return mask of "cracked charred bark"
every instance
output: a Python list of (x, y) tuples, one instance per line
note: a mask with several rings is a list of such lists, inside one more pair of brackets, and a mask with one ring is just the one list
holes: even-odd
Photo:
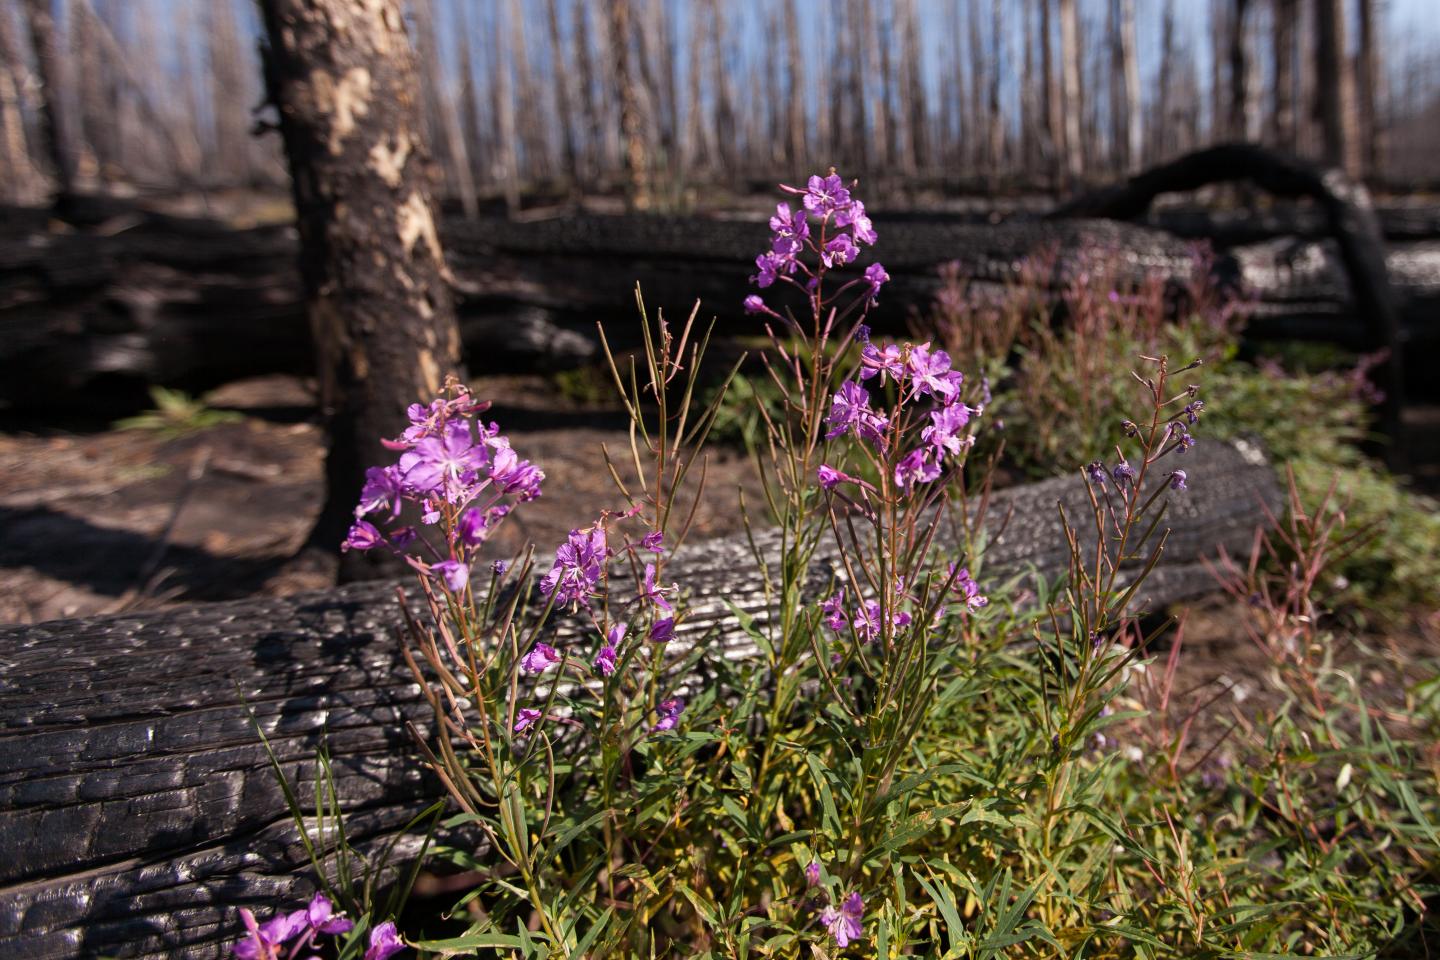
[[(291, 176), (301, 242), (300, 263), (330, 438), (326, 470), (327, 500), (306, 547), (315, 554), (332, 553), (346, 533), (367, 465), (385, 460), (380, 440), (402, 430), (406, 405), (438, 393), (446, 375), (460, 366), (460, 338), (436, 224), (432, 168), (420, 124), (420, 90), (413, 49), (405, 28), (400, 0), (383, 0), (357, 5), (347, 0), (262, 0), (267, 39), (265, 61), (268, 92), (277, 109)], [(351, 579), (366, 572), (359, 562), (342, 567), (341, 575)]]

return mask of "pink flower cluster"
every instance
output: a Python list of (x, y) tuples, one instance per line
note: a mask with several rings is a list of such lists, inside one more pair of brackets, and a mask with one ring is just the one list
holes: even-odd
[[(782, 185), (782, 190), (800, 198), (800, 209), (794, 209), (786, 202), (779, 203), (769, 222), (771, 233), (770, 249), (756, 257), (756, 274), (750, 279), (762, 290), (782, 281), (801, 286), (813, 294), (820, 277), (827, 271), (847, 266), (859, 257), (861, 245), (874, 245), (878, 237), (862, 201), (852, 196), (850, 189), (834, 171), (825, 176), (812, 175), (804, 189)], [(863, 285), (866, 297), (872, 302), (890, 276), (879, 263), (872, 263), (865, 269), (863, 280), (851, 282)], [(760, 296), (753, 293), (745, 299), (745, 309), (751, 313), (773, 313)], [(801, 256), (808, 252), (813, 256), (814, 266), (808, 265)], [(803, 284), (796, 274), (805, 278)]]
[[(399, 552), (418, 540), (429, 551), (429, 561), (411, 558), (410, 562), (435, 578), (454, 595), (465, 593), (476, 553), (515, 504), (538, 498), (545, 474), (529, 461), (520, 459), (494, 421), (487, 425), (474, 420), (489, 404), (474, 400), (464, 387), (456, 387), (454, 396), (438, 398), (428, 405), (414, 404), (408, 410), (410, 425), (397, 439), (385, 441), (386, 446), (401, 453), (394, 465), (369, 467), (351, 528), (342, 549), (367, 551), (382, 546)], [(444, 544), (435, 543), (412, 525), (396, 525), (407, 503), (417, 508), (422, 526), (442, 525)], [(389, 525), (389, 533), (382, 532), (377, 523)]]
[[(927, 398), (939, 406), (928, 413), (929, 423), (920, 430), (921, 442), (894, 463), (893, 472), (896, 485), (905, 490), (920, 482), (932, 482), (941, 476), (944, 458), (958, 456), (974, 441), (964, 432), (972, 417), (980, 413), (959, 400), (964, 375), (952, 369), (950, 357), (944, 350), (932, 350), (930, 343), (878, 346), (868, 340), (868, 332), (862, 326), (856, 335), (865, 343), (861, 352), (859, 381), (845, 381), (834, 395), (826, 421), (829, 425), (827, 440), (852, 432), (883, 453), (889, 441), (888, 431), (901, 406)], [(892, 379), (901, 391), (896, 410), (886, 414), (872, 409), (870, 393), (861, 383), (879, 376), (881, 385)], [(820, 481), (827, 490), (841, 482), (854, 480), (827, 465), (820, 468)]]
[[(613, 676), (626, 661), (636, 639), (662, 644), (672, 640), (675, 632), (675, 610), (670, 598), (678, 587), (658, 583), (657, 562), (666, 549), (662, 530), (650, 530), (637, 540), (624, 542), (619, 548), (611, 547), (608, 525), (635, 517), (638, 507), (621, 514), (606, 513), (592, 526), (571, 531), (565, 543), (558, 547), (550, 570), (540, 581), (540, 591), (557, 605), (588, 611), (602, 639), (600, 649), (591, 662), (593, 674), (603, 679)], [(642, 553), (655, 554), (656, 561), (644, 563), (644, 574), (633, 599), (620, 606), (619, 613), (650, 624), (648, 631), (632, 635), (629, 621), (610, 618), (614, 596), (601, 606), (605, 613), (597, 615), (590, 602), (604, 596), (604, 583), (609, 562), (617, 555), (626, 554), (638, 563)], [(547, 644), (537, 641), (519, 661), (520, 672), (539, 675), (558, 665), (562, 670), (579, 664)], [(683, 700), (666, 700), (657, 707), (658, 722), (652, 727), (652, 733), (674, 729), (684, 708)], [(551, 718), (536, 708), (524, 707), (517, 709), (512, 729), (519, 734)]]

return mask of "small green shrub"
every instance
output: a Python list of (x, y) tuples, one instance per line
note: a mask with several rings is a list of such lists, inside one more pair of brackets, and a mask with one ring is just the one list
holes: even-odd
[(212, 409), (202, 398), (193, 397), (182, 391), (153, 386), (148, 392), (156, 408), (115, 422), (114, 427), (120, 430), (140, 430), (154, 433), (164, 438), (173, 438), (204, 430), (221, 424), (237, 422), (244, 418), (236, 411)]

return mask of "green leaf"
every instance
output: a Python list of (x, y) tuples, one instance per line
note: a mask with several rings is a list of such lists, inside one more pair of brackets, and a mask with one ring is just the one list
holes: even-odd
[(520, 948), (524, 945), (519, 937), (491, 932), (466, 934), (449, 939), (412, 942), (411, 945), (420, 950), (436, 952), (447, 955), (453, 955), (462, 951), (488, 947)]

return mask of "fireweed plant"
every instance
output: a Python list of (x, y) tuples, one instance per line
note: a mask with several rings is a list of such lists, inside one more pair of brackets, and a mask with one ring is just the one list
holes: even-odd
[[(753, 573), (726, 569), (724, 595), (674, 561), (705, 483), (704, 445), (724, 395), (691, 412), (706, 339), (691, 317), (677, 333), (641, 309), (644, 350), (627, 363), (605, 350), (631, 425), (628, 453), (604, 452), (617, 494), (542, 561), (529, 549), (506, 561), (486, 558), (485, 546), (511, 509), (540, 494), (544, 474), (520, 457), (460, 384), (412, 412), (392, 466), (372, 468), (346, 548), (397, 550), (417, 571), (421, 616), (408, 606), (404, 655), (434, 713), (429, 731), (411, 730), (456, 810), (437, 855), (474, 879), (449, 922), (469, 925), (448, 939), (411, 942), (424, 953), (583, 957), (1021, 956), (1026, 957), (1365, 955), (1415, 929), (1428, 893), (1422, 864), (1435, 862), (1435, 774), (1367, 717), (1362, 746), (1332, 728), (1328, 754), (1295, 752), (1331, 720), (1316, 689), (1338, 683), (1312, 674), (1303, 726), (1280, 726), (1290, 766), (1262, 752), (1186, 765), (1140, 735), (1152, 710), (1162, 731), (1177, 727), (1143, 682), (1157, 631), (1143, 634), (1136, 596), (1164, 550), (1168, 504), (1186, 495), (1204, 408), (1193, 380), (1201, 366), (1148, 355), (1128, 382), (1139, 398), (1110, 452), (1075, 476), (1090, 494), (1085, 517), (1060, 516), (1069, 569), (1058, 586), (1033, 577), (989, 583), (983, 566), (985, 463), (968, 461), (986, 422), (987, 386), (963, 375), (934, 342), (882, 342), (864, 323), (889, 277), (878, 263), (859, 264), (878, 239), (854, 188), (833, 172), (784, 189), (745, 304), (770, 334), (762, 369), (783, 402), (758, 406), (763, 504), (744, 505)], [(1352, 880), (1326, 831), (1342, 822), (1382, 846)], [(1316, 784), (1344, 761), (1351, 771), (1334, 802), (1314, 796), (1302, 817), (1275, 790)], [(1407, 705), (1417, 725), (1437, 713), (1435, 691)], [(311, 929), (281, 913), (282, 933)]]

